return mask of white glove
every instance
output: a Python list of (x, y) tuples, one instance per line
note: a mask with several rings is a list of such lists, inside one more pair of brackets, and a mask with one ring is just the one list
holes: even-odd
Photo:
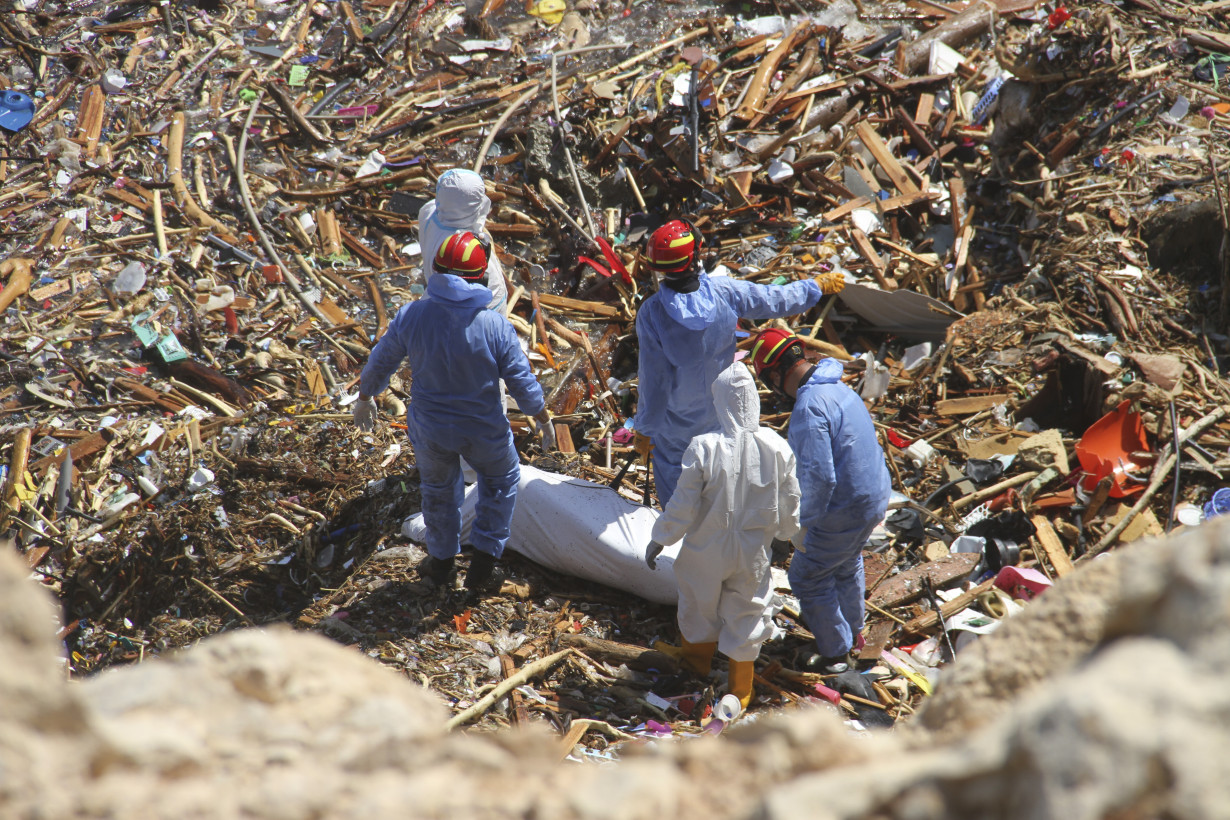
[(354, 424), (360, 431), (365, 433), (373, 431), (377, 410), (376, 404), (374, 398), (364, 399), (360, 398), (353, 403), (352, 410), (352, 416)]
[(552, 451), (557, 449), (557, 439), (553, 424), (549, 420), (545, 423), (539, 421), (538, 426), (542, 447), (545, 452)]

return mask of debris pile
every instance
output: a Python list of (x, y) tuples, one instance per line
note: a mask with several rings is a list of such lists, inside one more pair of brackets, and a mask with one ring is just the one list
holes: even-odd
[[(562, 453), (534, 457), (536, 465), (609, 484), (629, 451), (624, 423), (636, 412), (636, 306), (655, 286), (639, 252), (646, 233), (669, 217), (687, 214), (705, 234), (709, 273), (777, 284), (831, 270), (845, 274), (845, 291), (786, 323), (817, 353), (845, 360), (882, 431), (897, 494), (866, 555), (869, 619), (861, 659), (878, 673), (836, 680), (794, 671), (811, 637), (794, 619), (761, 657), (759, 706), (826, 699), (866, 725), (892, 724), (931, 691), (938, 664), (1082, 562), (1120, 543), (1225, 512), (1229, 462), (1230, 186), (1226, 185), (1230, 36), (1220, 4), (987, 2), (801, 3), (739, 16), (724, 5), (530, 1), (523, 7), (412, 1), (20, 3), (0, 20), (0, 244), (1, 526), (14, 530), (29, 566), (63, 599), (70, 670), (81, 675), (238, 626), (288, 621), (357, 646), (450, 699), (459, 723), (549, 720), (600, 759), (612, 739), (704, 731), (713, 694), (648, 647), (673, 635), (673, 611), (519, 562), (501, 594), (474, 603), (419, 585), (400, 521), (419, 507), (412, 452), (399, 428), (411, 373), (382, 397), (386, 426), (365, 437), (351, 429), (348, 409), (365, 356), (399, 306), (423, 293), (416, 217), (448, 167), (482, 172), (494, 205), (487, 222), (509, 281), (509, 310), (555, 415)], [(619, 491), (640, 501), (650, 482), (637, 464)], [(766, 397), (764, 423), (783, 429), (789, 410)], [(534, 450), (524, 417), (511, 417), (523, 453)]]

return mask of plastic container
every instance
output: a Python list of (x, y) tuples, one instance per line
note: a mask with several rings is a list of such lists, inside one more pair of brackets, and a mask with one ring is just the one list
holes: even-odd
[(929, 442), (923, 439), (919, 439), (914, 442), (906, 449), (905, 454), (916, 466), (921, 468), (925, 466), (936, 457), (936, 452)]
[(738, 697), (733, 694), (728, 693), (721, 698), (713, 707), (712, 712), (713, 717), (726, 723), (728, 723), (738, 717), (742, 711), (742, 705)]
[(1204, 516), (1206, 520), (1213, 517), (1225, 514), (1230, 513), (1230, 488), (1221, 488), (1216, 491), (1210, 500), (1203, 507)]

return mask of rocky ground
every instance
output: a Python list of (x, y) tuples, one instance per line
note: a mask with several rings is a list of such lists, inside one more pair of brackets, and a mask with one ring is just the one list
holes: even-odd
[(826, 708), (802, 707), (733, 727), (722, 738), (638, 745), (617, 765), (560, 767), (560, 743), (538, 728), (483, 736), (445, 730), (446, 707), (431, 692), (326, 639), (281, 628), (240, 630), (140, 666), (110, 670), (81, 683), (65, 683), (51, 602), (9, 554), (0, 559), (0, 648), (8, 662), (0, 668), (0, 803), (10, 817), (314, 818), (324, 816), (606, 818), (930, 818), (1132, 817), (1219, 818), (1229, 780), (1221, 750), (1230, 720), (1230, 704), (1221, 681), (1230, 670), (1226, 565), (1230, 557), (1230, 527), (1212, 523), (1184, 536), (1131, 545), (1082, 568), (1002, 629), (971, 646), (947, 671), (939, 691), (907, 729), (858, 737)]

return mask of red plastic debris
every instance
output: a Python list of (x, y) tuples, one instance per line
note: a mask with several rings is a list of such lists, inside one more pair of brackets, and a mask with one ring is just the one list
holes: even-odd
[(612, 275), (610, 270), (609, 270), (596, 261), (584, 255), (578, 255), (578, 261), (591, 267), (604, 277), (608, 278)]
[(611, 270), (619, 274), (625, 284), (631, 286), (632, 282), (631, 274), (623, 263), (622, 259), (616, 255), (609, 241), (602, 237), (596, 237), (596, 241), (600, 248), (607, 263)]
[(908, 448), (916, 439), (906, 438), (896, 431), (890, 428), (886, 434), (889, 443), (898, 448), (903, 449)]
[(1077, 457), (1086, 475), (1080, 484), (1085, 491), (1092, 492), (1103, 477), (1112, 476), (1111, 497), (1120, 498), (1139, 492), (1145, 485), (1138, 483), (1129, 483), (1127, 474), (1142, 468), (1133, 461), (1132, 453), (1149, 451), (1140, 414), (1130, 410), (1131, 401), (1124, 401), (1113, 411), (1107, 414), (1090, 426), (1076, 446)]
[(1057, 29), (1071, 18), (1071, 13), (1066, 6), (1061, 6), (1048, 16), (1048, 28), (1052, 30)]

